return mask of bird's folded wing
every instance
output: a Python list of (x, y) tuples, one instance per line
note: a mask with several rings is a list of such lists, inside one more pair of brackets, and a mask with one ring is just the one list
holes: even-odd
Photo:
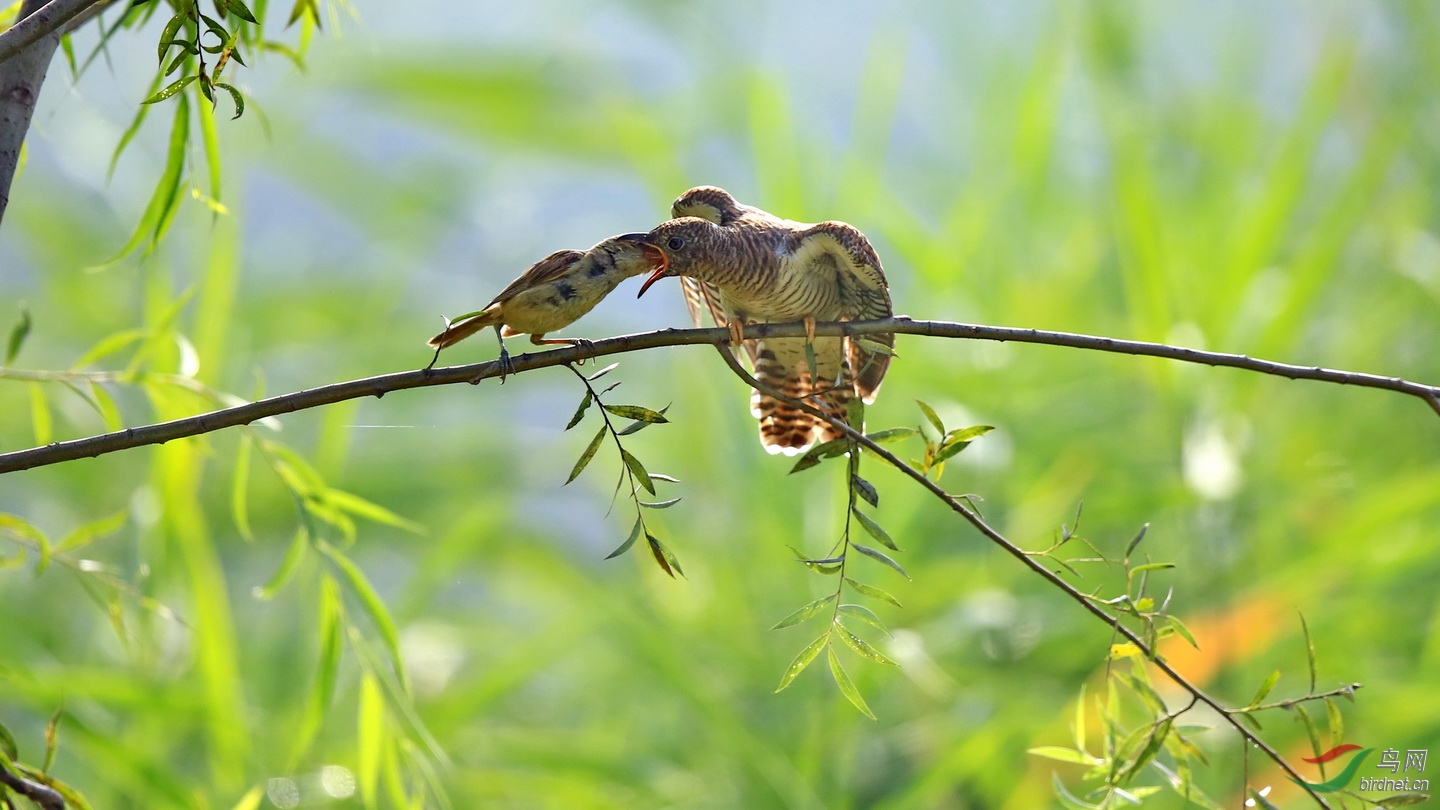
[[(845, 320), (869, 320), (893, 316), (893, 307), (886, 278), (879, 257), (865, 236), (857, 229), (843, 222), (823, 222), (801, 233), (799, 251), (828, 254), (839, 271), (836, 278), (840, 286), (841, 318)], [(873, 400), (888, 369), (891, 355), (867, 348), (854, 339), (849, 343), (849, 357), (857, 389), (865, 403)], [(890, 347), (894, 345), (894, 334), (877, 334), (865, 337), (867, 341)]]
[[(693, 323), (698, 327), (704, 327), (704, 314), (708, 314), (716, 326), (723, 328), (729, 324), (723, 308), (719, 289), (714, 284), (703, 282), (687, 277), (680, 277), (682, 291)], [(757, 351), (754, 341), (745, 341), (745, 348), (753, 369), (757, 365)]]
[(535, 263), (499, 293), (491, 303), (504, 301), (513, 297), (521, 291), (551, 282), (563, 276), (574, 264), (586, 255), (580, 251), (568, 249), (555, 252)]

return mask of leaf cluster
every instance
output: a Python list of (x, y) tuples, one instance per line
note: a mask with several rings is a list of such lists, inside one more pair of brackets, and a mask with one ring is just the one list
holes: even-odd
[[(657, 565), (671, 577), (683, 574), (678, 558), (649, 528), (645, 519), (645, 509), (657, 510), (669, 508), (680, 501), (680, 497), (648, 501), (641, 498), (640, 489), (657, 498), (656, 482), (678, 483), (677, 479), (667, 475), (650, 473), (639, 459), (627, 449), (621, 439), (655, 424), (668, 423), (665, 413), (669, 406), (657, 410), (635, 405), (605, 404), (600, 397), (619, 386), (618, 382), (598, 392), (592, 384), (616, 368), (616, 362), (586, 377), (573, 366), (569, 367), (585, 387), (585, 393), (574, 414), (565, 427), (567, 431), (581, 424), (592, 404), (599, 406), (602, 423), (573, 466), (565, 484), (575, 481), (599, 451), (607, 436), (612, 438), (621, 462), (621, 467), (613, 497), (617, 497), (625, 484), (629, 483), (629, 495), (636, 508), (636, 520), (626, 540), (605, 558), (611, 559), (624, 554), (643, 536)], [(627, 426), (617, 428), (611, 417), (631, 420)]]

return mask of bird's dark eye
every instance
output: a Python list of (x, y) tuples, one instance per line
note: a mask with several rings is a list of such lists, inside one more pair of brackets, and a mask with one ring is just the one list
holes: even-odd
[(683, 238), (676, 236), (672, 236), (667, 243), (668, 247), (672, 250), (678, 250), (682, 248), (685, 243)]

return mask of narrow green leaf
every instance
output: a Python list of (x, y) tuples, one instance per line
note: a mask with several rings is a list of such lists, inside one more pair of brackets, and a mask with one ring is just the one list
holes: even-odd
[(877, 615), (870, 608), (857, 604), (841, 604), (838, 608), (838, 613), (843, 616), (849, 616), (865, 622), (889, 635), (889, 630)]
[(1147, 521), (1140, 529), (1135, 536), (1129, 543), (1126, 548), (1124, 558), (1128, 559), (1144, 538), (1150, 525)]
[(9, 366), (17, 356), (31, 330), (32, 322), (28, 309), (22, 304), (20, 308), (20, 318), (11, 330), (8, 338), (4, 366)]
[(590, 443), (575, 464), (565, 482), (566, 485), (576, 479), (593, 458), (601, 445), (607, 433), (607, 427), (602, 424)]
[(938, 448), (934, 455), (933, 463), (939, 464), (953, 457), (964, 450), (977, 438), (993, 430), (993, 426), (985, 425), (979, 425), (953, 430), (946, 434), (939, 444)]
[(657, 564), (668, 574), (673, 578), (678, 574), (683, 576), (683, 572), (674, 554), (657, 538), (647, 532), (646, 537)]
[(864, 530), (873, 538), (892, 550), (901, 551), (885, 529), (872, 519), (857, 508), (851, 511), (857, 519)]
[(1278, 681), (1281, 675), (1280, 671), (1276, 670), (1269, 676), (1265, 680), (1248, 706), (1251, 707), (1258, 706), (1270, 693)]
[(954, 442), (970, 442), (994, 430), (994, 426), (988, 425), (977, 425), (968, 427), (952, 430), (945, 434), (943, 438), (942, 445)]
[(854, 343), (870, 352), (887, 356), (898, 357), (898, 356), (892, 347), (873, 339), (862, 336), (855, 336), (850, 338)]
[(1053, 746), (1043, 746), (1027, 749), (1027, 753), (1059, 761), (1084, 765), (1096, 765), (1096, 759), (1083, 752), (1068, 748)]
[(642, 422), (659, 424), (668, 422), (663, 413), (639, 406), (629, 405), (602, 405), (604, 409), (614, 415), (623, 418), (633, 419)]
[(917, 399), (917, 404), (926, 418), (936, 431), (938, 435), (943, 437), (946, 431), (943, 423), (931, 406), (924, 402)]
[(1099, 810), (1099, 806), (1083, 802), (1068, 791), (1057, 774), (1052, 774), (1052, 783), (1057, 798), (1067, 810)]
[(358, 711), (357, 756), (356, 774), (360, 798), (366, 808), (378, 807), (377, 788), (386, 744), (385, 713), (383, 691), (373, 674), (366, 672), (361, 677)]
[(258, 23), (255, 17), (241, 0), (224, 0), (226, 8), (229, 12), (252, 24)]
[(656, 491), (653, 482), (641, 463), (637, 458), (622, 448), (620, 452), (624, 463), (628, 467), (632, 474), (639, 482), (651, 495), (655, 495)]
[(813, 345), (808, 339), (804, 345), (806, 367), (811, 381), (818, 380), (817, 360)]
[(872, 441), (880, 444), (893, 443), (915, 436), (920, 432), (915, 429), (907, 427), (894, 427), (867, 434), (867, 437)]
[(899, 573), (907, 579), (910, 579), (909, 575), (897, 562), (887, 555), (875, 549), (852, 542), (851, 547), (863, 554), (884, 564), (890, 567)]
[(661, 481), (671, 483), (681, 483), (679, 479), (666, 475), (654, 473), (650, 473), (650, 479), (653, 481)]
[(113, 514), (81, 526), (68, 534), (57, 543), (54, 548), (55, 552), (71, 551), (85, 546), (96, 540), (119, 531), (126, 523), (128, 516), (128, 510), (123, 509)]
[(857, 475), (851, 475), (851, 486), (859, 497), (873, 507), (878, 508), (879, 495), (876, 489), (871, 483)]
[(114, 400), (102, 384), (93, 381), (90, 385), (91, 396), (107, 432), (117, 432), (123, 429), (123, 422), (120, 416), (118, 408)]
[[(1114, 673), (1117, 678), (1134, 692), (1147, 706), (1155, 714), (1166, 714), (1167, 708), (1163, 700), (1150, 684), (1140, 676), (1121, 673)], [(1144, 657), (1136, 655), (1130, 658), (1137, 664), (1135, 671), (1144, 673), (1143, 665)]]
[(9, 761), (13, 762), (19, 758), (18, 747), (12, 734), (4, 724), (0, 722), (0, 754), (4, 754)]
[(637, 501), (638, 505), (645, 508), (656, 509), (665, 509), (674, 505), (683, 499), (679, 497), (658, 502)]
[(1128, 769), (1122, 779), (1126, 781), (1135, 778), (1143, 768), (1151, 762), (1161, 749), (1173, 725), (1173, 718), (1167, 717), (1159, 723), (1155, 725), (1144, 748)]
[(572, 417), (563, 430), (568, 431), (580, 423), (593, 401), (593, 396), (588, 388), (580, 404)]
[(826, 606), (836, 598), (837, 594), (832, 593), (809, 603), (796, 610), (782, 619), (769, 629), (776, 630), (796, 625), (815, 616)]
[(837, 624), (837, 628), (843, 641), (855, 652), (864, 658), (876, 663), (898, 666), (896, 662), (890, 659), (869, 643), (842, 625)]
[(157, 64), (163, 64), (168, 50), (176, 40), (176, 36), (187, 17), (186, 12), (182, 11), (174, 15), (167, 23), (160, 34), (157, 58)]
[(846, 413), (847, 423), (857, 431), (863, 432), (864, 428), (865, 408), (864, 400), (859, 397), (853, 397), (847, 401), (846, 408)]
[(418, 535), (424, 535), (427, 531), (425, 525), (404, 518), (390, 510), (351, 493), (332, 488), (326, 488), (323, 500), (331, 506), (346, 513), (366, 520), (400, 529)]
[(45, 753), (41, 769), (41, 773), (48, 773), (53, 767), (56, 753), (58, 749), (59, 725), (62, 715), (62, 710), (57, 709), (51, 716), (47, 723), (44, 735), (45, 747)]
[(30, 397), (32, 426), (35, 440), (37, 446), (42, 446), (50, 444), (53, 438), (53, 424), (51, 415), (44, 390), (40, 383), (32, 382), (28, 384)]
[(829, 633), (821, 635), (804, 648), (792, 661), (785, 671), (779, 684), (774, 692), (778, 693), (788, 687), (803, 670), (810, 665), (829, 641)]
[(1316, 654), (1315, 649), (1308, 625), (1303, 613), (1299, 613), (1307, 654), (1307, 661), (1310, 687), (1309, 690), (1312, 695), (1316, 691), (1317, 675)]
[(218, 131), (216, 126), (212, 98), (212, 104), (209, 108), (201, 104), (197, 109), (197, 116), (199, 120), (203, 150), (206, 160), (210, 194), (211, 199), (218, 203), (222, 201), (223, 170)]
[(236, 455), (236, 463), (232, 474), (231, 491), (231, 506), (232, 518), (241, 537), (248, 542), (253, 542), (254, 537), (250, 525), (248, 511), (249, 472), (253, 443), (248, 435), (242, 435)]
[(829, 665), (832, 676), (843, 695), (860, 711), (872, 720), (877, 720), (841, 664), (832, 644), (828, 651), (828, 657)]
[(605, 559), (611, 559), (626, 553), (635, 543), (644, 531), (644, 526), (643, 521), (638, 518), (625, 542), (605, 557)]
[(1178, 634), (1196, 649), (1200, 649), (1196, 640), (1187, 626), (1177, 618), (1168, 614), (1166, 617), (1167, 622), (1175, 631)]
[(146, 334), (145, 330), (139, 329), (130, 329), (114, 333), (103, 338), (84, 354), (71, 366), (71, 370), (80, 370), (95, 363), (99, 360), (114, 354), (145, 338)]
[(793, 473), (816, 466), (825, 459), (842, 455), (849, 449), (849, 439), (841, 438), (816, 445), (801, 456), (792, 467), (789, 473)]
[(346, 581), (381, 636), (391, 657), (396, 675), (403, 683), (407, 680), (400, 648), (397, 630), (388, 610), (361, 569), (338, 549), (322, 541), (317, 544), (318, 549), (335, 564), (336, 568), (343, 574)]
[(1087, 733), (1086, 714), (1085, 710), (1086, 684), (1082, 681), (1076, 703), (1073, 734), (1076, 750), (1082, 752), (1086, 752)]
[(279, 567), (264, 586), (255, 587), (251, 594), (256, 598), (262, 600), (272, 599), (290, 580), (303, 560), (309, 547), (309, 534), (303, 526), (297, 530), (288, 550)]
[(882, 589), (846, 577), (844, 581), (849, 585), (858, 593), (865, 596), (887, 602), (898, 608), (903, 608), (903, 606), (893, 595)]
[(198, 74), (192, 74), (179, 79), (142, 101), (141, 104), (153, 104), (171, 98), (181, 91), (190, 84), (200, 78)]
[(172, 124), (168, 149), (166, 167), (133, 233), (124, 246), (109, 260), (99, 267), (109, 267), (135, 250), (149, 238), (152, 247), (162, 238), (172, 218), (179, 195), (185, 160), (185, 154), (189, 130), (189, 109), (186, 97), (182, 95)]
[(1343, 717), (1337, 703), (1332, 699), (1327, 698), (1325, 702), (1327, 710), (1327, 722), (1330, 739), (1333, 743), (1338, 743), (1344, 738), (1344, 722)]
[(1169, 563), (1147, 563), (1129, 569), (1128, 575), (1132, 578), (1136, 574), (1154, 570), (1161, 570), (1175, 568), (1175, 564)]

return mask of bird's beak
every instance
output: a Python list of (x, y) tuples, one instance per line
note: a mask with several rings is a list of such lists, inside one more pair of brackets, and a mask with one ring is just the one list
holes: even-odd
[(643, 296), (650, 286), (659, 280), (667, 276), (668, 265), (663, 264), (650, 275), (642, 285), (637, 294), (637, 298)]
[(636, 243), (646, 251), (656, 263), (657, 267), (642, 285), (636, 297), (641, 297), (651, 285), (668, 274), (668, 258), (660, 248), (649, 241), (649, 234), (643, 233), (629, 233), (617, 237), (618, 240)]

